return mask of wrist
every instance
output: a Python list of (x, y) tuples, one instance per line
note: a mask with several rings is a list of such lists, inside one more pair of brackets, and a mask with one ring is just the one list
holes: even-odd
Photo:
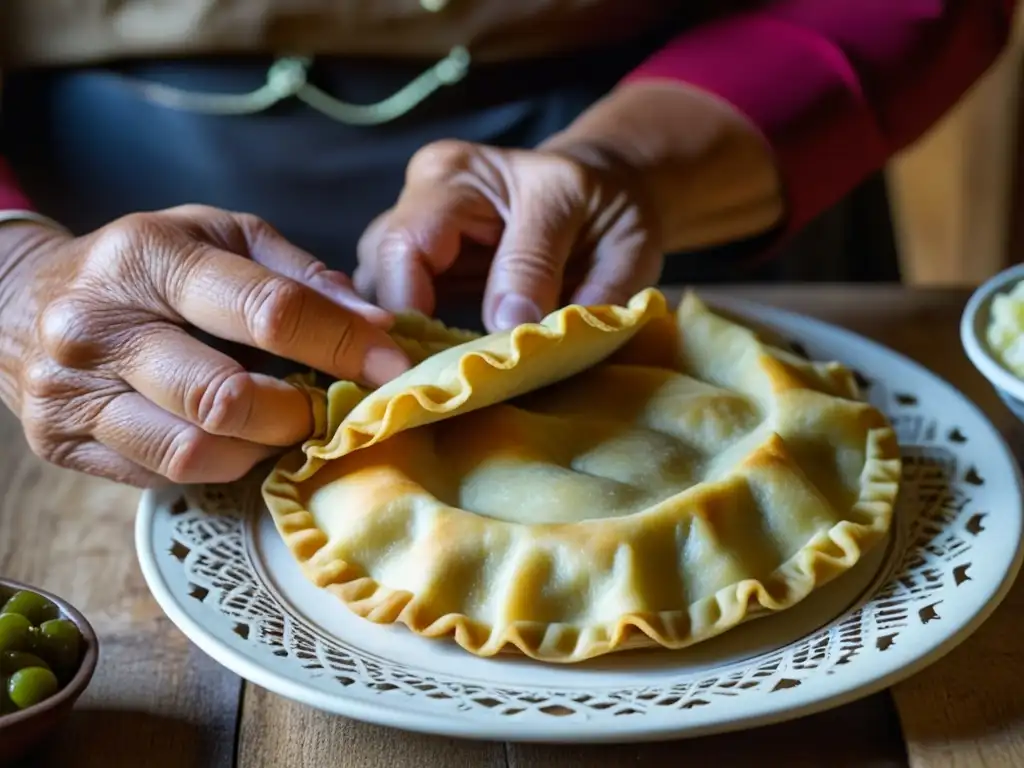
[(38, 308), (32, 285), (38, 274), (39, 256), (71, 236), (58, 227), (32, 220), (10, 220), (0, 222), (0, 400), (17, 414), (20, 397), (17, 383), (21, 364), (31, 350), (25, 347), (23, 329), (34, 320)]
[(35, 245), (52, 239), (57, 241), (73, 237), (70, 231), (54, 219), (30, 210), (5, 210), (0, 210), (0, 273), (4, 269), (4, 265), (11, 259), (17, 260), (20, 256)]
[(784, 212), (782, 185), (773, 152), (754, 125), (727, 103), (685, 84), (666, 82), (638, 82), (621, 85), (586, 111), (564, 131), (548, 140), (541, 148), (582, 157), (614, 158), (613, 162), (629, 167), (661, 226), (661, 240), (666, 252), (683, 251), (743, 239), (770, 231), (781, 223)]
[(4, 218), (5, 211), (0, 211), (0, 312), (6, 303), (7, 295), (17, 288), (18, 277), (24, 273), (32, 260), (30, 255), (49, 244), (53, 244), (71, 239), (72, 235), (57, 223), (43, 217)]

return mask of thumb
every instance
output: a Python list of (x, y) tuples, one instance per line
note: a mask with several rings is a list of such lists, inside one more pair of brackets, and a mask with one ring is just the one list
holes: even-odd
[(504, 232), (493, 261), (484, 298), (484, 321), (490, 332), (507, 330), (523, 323), (537, 322), (556, 308), (560, 297), (565, 268), (582, 228), (582, 221), (577, 206), (568, 203), (563, 191), (540, 188), (520, 190), (510, 207)]

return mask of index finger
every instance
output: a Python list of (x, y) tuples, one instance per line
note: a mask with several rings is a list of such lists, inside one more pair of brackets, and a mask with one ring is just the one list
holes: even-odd
[(192, 258), (183, 260), (170, 272), (162, 293), (170, 308), (184, 320), (200, 329), (223, 339), (248, 345), (311, 367), (334, 377), (375, 385), (383, 384), (409, 368), (408, 358), (387, 334), (358, 315), (341, 307), (313, 289), (245, 258), (208, 246), (201, 246)]

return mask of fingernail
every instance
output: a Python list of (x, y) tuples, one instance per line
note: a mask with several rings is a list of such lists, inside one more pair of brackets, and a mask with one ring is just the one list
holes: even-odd
[(366, 302), (356, 291), (349, 277), (343, 273), (334, 271), (327, 271), (321, 273), (315, 278), (335, 300), (351, 302)]
[(417, 311), (430, 315), (430, 310), (425, 308), (423, 297), (424, 290), (413, 274), (396, 270), (383, 278), (378, 285), (378, 299), (382, 307), (392, 312)]
[(374, 291), (374, 277), (371, 270), (361, 265), (355, 269), (352, 275), (352, 282), (357, 294), (363, 297), (368, 297), (373, 295)]
[(331, 270), (321, 272), (314, 278), (333, 288), (339, 289), (344, 292), (352, 292), (353, 288), (352, 283), (350, 278), (342, 272)]
[(371, 303), (358, 299), (346, 299), (338, 301), (344, 308), (348, 309), (357, 314), (372, 325), (382, 330), (388, 331), (393, 327), (395, 320), (395, 316), (391, 313)]
[(494, 325), (500, 330), (507, 330), (522, 324), (539, 322), (543, 317), (541, 309), (532, 301), (524, 296), (517, 294), (506, 294), (500, 301), (495, 312)]
[(379, 385), (386, 383), (410, 369), (410, 363), (403, 353), (395, 349), (383, 347), (369, 349), (365, 356), (363, 366), (363, 379), (368, 383)]

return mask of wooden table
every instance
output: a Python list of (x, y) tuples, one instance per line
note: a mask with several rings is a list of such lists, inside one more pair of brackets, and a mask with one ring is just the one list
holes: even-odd
[[(467, 742), (402, 733), (323, 714), (244, 683), (193, 647), (160, 611), (143, 582), (133, 549), (133, 522), (138, 492), (50, 467), (29, 455), (14, 418), (0, 415), (0, 477), (5, 491), (0, 512), (0, 573), (52, 590), (85, 610), (102, 638), (102, 656), (95, 680), (59, 737), (28, 763), (33, 766), (118, 767), (267, 766), (469, 768), (698, 764), (713, 760), (729, 766), (914, 766), (920, 768), (947, 766), (1024, 767), (1024, 578), (994, 616), (970, 640), (936, 665), (890, 691), (815, 717), (743, 733), (672, 743), (607, 747), (543, 746)], [(1011, 417), (963, 355), (958, 338), (958, 321), (967, 293), (959, 291), (912, 292), (893, 287), (822, 287), (731, 290), (857, 330), (921, 362), (951, 382), (986, 411), (1000, 429), (1008, 428)]]

